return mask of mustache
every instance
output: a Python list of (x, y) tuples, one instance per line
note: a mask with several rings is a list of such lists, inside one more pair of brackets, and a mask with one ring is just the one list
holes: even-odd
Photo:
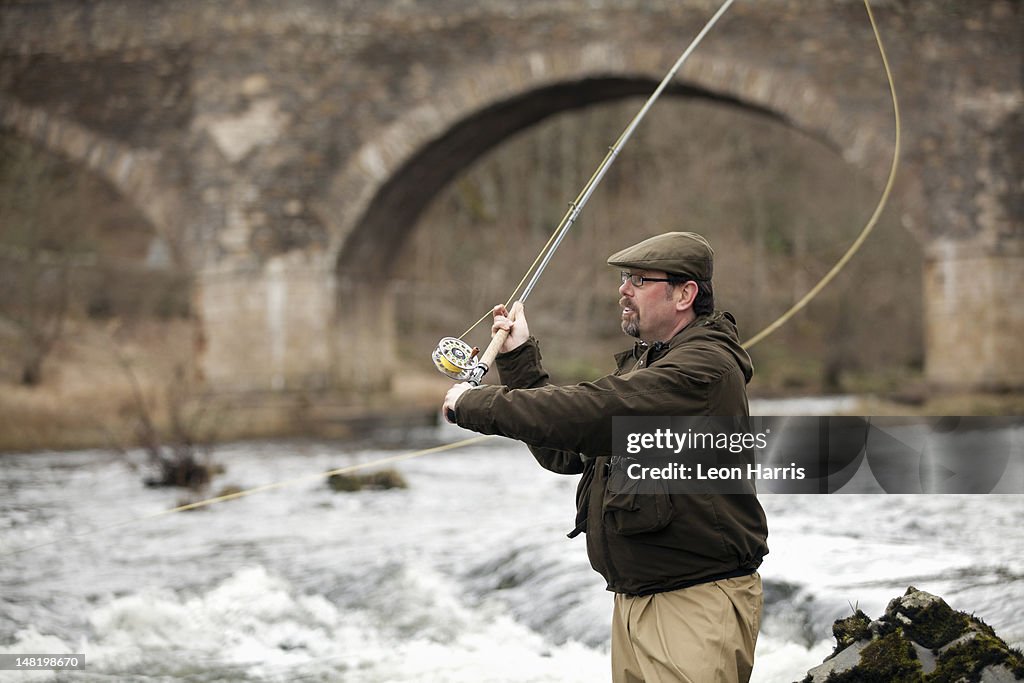
[(628, 308), (633, 308), (630, 304), (630, 299), (626, 298), (627, 297), (622, 297), (619, 301), (619, 306), (623, 308), (630, 307)]

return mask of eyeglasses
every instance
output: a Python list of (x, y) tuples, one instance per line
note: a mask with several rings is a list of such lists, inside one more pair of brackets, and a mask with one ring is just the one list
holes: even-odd
[(676, 280), (675, 278), (654, 278), (642, 276), (638, 274), (634, 274), (624, 271), (620, 271), (621, 284), (625, 284), (628, 279), (631, 282), (633, 286), (638, 288), (642, 287), (645, 282), (672, 282)]

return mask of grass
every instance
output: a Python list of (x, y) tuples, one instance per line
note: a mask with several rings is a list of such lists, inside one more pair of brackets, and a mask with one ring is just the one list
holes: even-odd
[[(175, 367), (190, 368), (193, 331), (191, 322), (184, 320), (129, 323), (115, 331), (100, 323), (76, 322), (45, 364), (42, 384), (32, 388), (16, 383), (16, 375), (7, 364), (0, 375), (0, 452), (132, 446), (139, 411), (130, 376), (118, 361), (118, 350), (128, 359), (158, 430), (167, 433), (169, 420), (167, 389), (175, 380)], [(230, 433), (236, 427), (229, 422), (218, 426), (218, 434)], [(204, 408), (194, 401), (181, 407), (186, 412)], [(245, 425), (240, 425), (242, 434), (249, 428)]]
[[(130, 379), (118, 365), (110, 335), (99, 324), (75, 323), (44, 364), (42, 385), (34, 387), (23, 386), (15, 382), (16, 373), (6, 372), (0, 385), (0, 450), (23, 450), (101, 447), (118, 437), (120, 425), (129, 417), (133, 402)], [(124, 351), (138, 359), (141, 385), (147, 394), (154, 393), (153, 379), (167, 363), (169, 350), (180, 346), (190, 333), (190, 325), (174, 322), (156, 326), (141, 325), (128, 330), (129, 341), (123, 343)]]

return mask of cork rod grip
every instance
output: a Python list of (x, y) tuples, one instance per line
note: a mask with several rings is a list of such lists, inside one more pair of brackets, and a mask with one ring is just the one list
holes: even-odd
[[(480, 358), (479, 365), (483, 366), (483, 372), (475, 376), (474, 384), (479, 384), (482, 377), (489, 369), (492, 365), (501, 348), (504, 344), (510, 334), (509, 330), (500, 329), (493, 334), (491, 341)], [(522, 301), (517, 301), (507, 315), (509, 322), (514, 323), (519, 312), (522, 308)]]
[(509, 335), (509, 331), (503, 329), (497, 331), (492, 338), (490, 343), (485, 350), (480, 358), (479, 363), (483, 364), (489, 370), (499, 352)]

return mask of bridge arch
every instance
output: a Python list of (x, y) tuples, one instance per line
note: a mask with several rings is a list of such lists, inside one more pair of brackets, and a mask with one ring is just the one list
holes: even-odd
[[(483, 154), (514, 133), (558, 112), (624, 97), (649, 94), (677, 56), (665, 48), (624, 47), (608, 43), (546, 54), (530, 53), (495, 64), (473, 67), (451, 75), (432, 97), (369, 138), (330, 182), (328, 194), (316, 207), (330, 234), (323, 264), (332, 280), (334, 307), (329, 333), (334, 380), (343, 386), (388, 386), (396, 354), (394, 296), (388, 288), (395, 246), (405, 240), (423, 210), (448, 182)], [(673, 85), (669, 94), (710, 99), (774, 118), (837, 151), (849, 164), (882, 178), (892, 155), (891, 128), (843, 111), (836, 100), (798, 75), (734, 59), (693, 55)], [(372, 376), (359, 360), (375, 358)]]
[[(329, 229), (328, 264), (334, 263), (338, 274), (386, 272), (388, 256), (435, 194), (462, 169), (508, 136), (557, 112), (623, 97), (649, 94), (676, 57), (668, 51), (604, 44), (550, 54), (530, 53), (499, 64), (471, 68), (450, 78), (450, 88), (412, 110), (365, 143), (330, 183), (330, 194), (320, 205), (321, 217)], [(771, 116), (836, 149), (847, 162), (881, 178), (892, 156), (891, 126), (873, 125), (879, 122), (843, 111), (836, 100), (797, 75), (741, 61), (693, 54), (668, 93), (710, 99)]]
[(48, 152), (58, 155), (94, 173), (112, 186), (150, 223), (157, 234), (171, 247), (176, 258), (185, 258), (188, 251), (182, 243), (180, 228), (184, 203), (175, 187), (163, 178), (159, 166), (160, 154), (153, 150), (135, 149), (97, 133), (73, 121), (56, 114), (19, 103), (8, 96), (0, 96), (0, 127)]

